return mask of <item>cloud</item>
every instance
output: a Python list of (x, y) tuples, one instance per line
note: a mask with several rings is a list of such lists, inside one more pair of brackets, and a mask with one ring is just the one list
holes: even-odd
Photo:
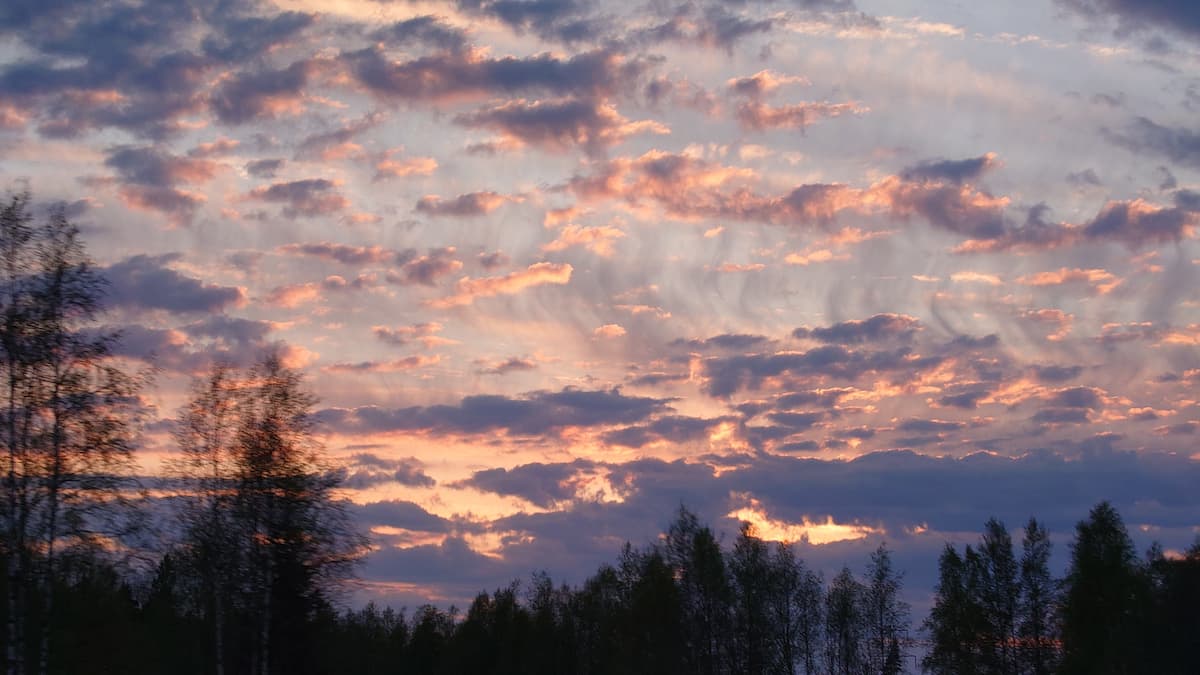
[(752, 19), (732, 13), (719, 5), (707, 6), (702, 13), (693, 13), (693, 7), (685, 5), (664, 23), (645, 29), (635, 36), (635, 41), (651, 44), (669, 41), (697, 44), (703, 46), (729, 49), (741, 38), (770, 31), (776, 22), (772, 19)]
[(776, 106), (756, 101), (748, 101), (737, 106), (736, 117), (743, 128), (758, 131), (773, 129), (796, 129), (803, 130), (817, 121), (849, 115), (861, 115), (869, 110), (854, 102), (839, 103), (813, 102)]
[(300, 141), (295, 154), (295, 159), (327, 162), (342, 159), (362, 159), (365, 150), (353, 140), (377, 126), (384, 121), (384, 116), (378, 112), (371, 112), (358, 119), (350, 120), (333, 130), (312, 134)]
[(101, 269), (101, 273), (110, 285), (107, 300), (111, 306), (128, 309), (164, 310), (173, 313), (218, 312), (228, 307), (242, 304), (246, 299), (244, 289), (210, 283), (182, 274), (168, 266), (182, 258), (181, 254), (166, 254), (157, 256), (136, 255)]
[(373, 525), (381, 525), (415, 531), (440, 533), (450, 531), (453, 526), (451, 521), (433, 514), (413, 502), (401, 500), (388, 500), (356, 505), (352, 507), (357, 519), (361, 522)]
[(246, 163), (244, 168), (249, 175), (258, 178), (274, 178), (276, 174), (286, 163), (283, 159), (273, 158), (275, 159), (268, 159), (254, 160)]
[(265, 303), (273, 306), (290, 309), (315, 301), (320, 298), (320, 285), (313, 283), (301, 283), (299, 284), (287, 284), (275, 287), (264, 298)]
[(941, 363), (942, 358), (936, 356), (916, 357), (908, 347), (891, 350), (852, 350), (840, 345), (827, 345), (806, 351), (749, 354), (721, 357), (710, 357), (704, 361), (705, 389), (712, 397), (725, 397), (741, 389), (758, 390), (768, 380), (782, 375), (799, 376), (817, 376), (852, 381), (868, 373), (897, 372), (916, 373), (933, 368)]
[(739, 351), (765, 347), (770, 343), (770, 339), (763, 335), (749, 334), (720, 334), (703, 340), (697, 339), (686, 340), (678, 339), (671, 343), (674, 346), (685, 346), (690, 349), (721, 349)]
[(512, 147), (529, 145), (553, 151), (563, 151), (572, 146), (578, 146), (590, 153), (597, 154), (635, 134), (647, 133), (666, 134), (670, 130), (661, 123), (649, 120), (632, 122), (620, 115), (612, 103), (591, 99), (566, 98), (561, 99), (530, 101), (523, 99), (509, 101), (457, 116), (456, 122), (467, 127), (492, 129), (502, 134), (501, 145)]
[(282, 212), (286, 218), (313, 217), (328, 215), (343, 210), (349, 206), (349, 201), (338, 191), (335, 183), (326, 179), (306, 179), (291, 182), (277, 183), (253, 189), (248, 195), (249, 199), (260, 201), (284, 204)]
[(458, 404), (390, 409), (368, 406), (351, 409), (328, 409), (320, 412), (318, 416), (342, 433), (411, 432), (426, 432), (440, 435), (477, 434), (500, 431), (519, 436), (534, 436), (557, 433), (569, 427), (592, 427), (635, 423), (670, 409), (665, 399), (624, 395), (618, 388), (607, 390), (585, 390), (568, 387), (557, 392), (537, 391), (518, 397), (495, 395), (480, 395), (464, 397)]
[(793, 84), (805, 85), (810, 84), (806, 78), (798, 76), (781, 75), (769, 70), (763, 70), (750, 76), (730, 79), (727, 83), (728, 90), (732, 93), (754, 99), (761, 98), (773, 92), (782, 86)]
[(1126, 34), (1150, 28), (1159, 28), (1177, 32), (1192, 38), (1200, 37), (1200, 11), (1195, 4), (1187, 0), (1056, 0), (1056, 3), (1089, 18), (1115, 18), (1118, 23), (1118, 35)]
[(304, 91), (311, 78), (318, 70), (318, 63), (314, 60), (296, 62), (282, 69), (238, 73), (217, 85), (209, 97), (209, 105), (219, 121), (228, 125), (237, 125), (289, 115), (295, 115), (303, 111)]
[(919, 182), (948, 182), (956, 184), (972, 183), (998, 164), (994, 153), (989, 153), (978, 157), (959, 160), (928, 160), (905, 169), (899, 174), (904, 181)]
[(219, 19), (219, 30), (210, 33), (203, 41), (202, 48), (207, 55), (226, 62), (242, 62), (259, 56), (288, 42), (314, 23), (317, 15), (293, 11), (286, 11), (270, 16), (239, 16), (223, 17)]
[(372, 328), (372, 332), (378, 340), (393, 346), (406, 346), (414, 342), (422, 342), (426, 348), (431, 348), (440, 344), (446, 344), (453, 341), (436, 336), (443, 328), (442, 324), (435, 322), (427, 322), (404, 326), (393, 327), (383, 326), (376, 326)]
[(277, 325), (269, 321), (255, 320), (228, 316), (224, 314), (214, 314), (207, 318), (185, 325), (181, 329), (193, 338), (210, 338), (222, 344), (242, 349), (263, 344), (268, 334), (277, 329)]
[(569, 282), (574, 268), (570, 264), (560, 263), (539, 262), (531, 265), (524, 270), (515, 271), (503, 276), (478, 278), (464, 277), (457, 282), (454, 295), (432, 301), (431, 306), (443, 308), (472, 304), (477, 298), (493, 297), (499, 295), (511, 295), (531, 287), (548, 284), (557, 285), (564, 285)]
[(1082, 373), (1083, 369), (1081, 366), (1041, 365), (1035, 365), (1030, 367), (1032, 368), (1035, 376), (1039, 381), (1047, 383), (1058, 383), (1067, 381), (1076, 378)]
[(1109, 202), (1094, 219), (1083, 226), (1083, 234), (1087, 239), (1118, 241), (1132, 248), (1137, 248), (1150, 244), (1178, 241), (1193, 229), (1197, 215), (1179, 208), (1161, 208), (1138, 199), (1130, 201)]
[(913, 418), (909, 418), (898, 424), (896, 428), (898, 431), (922, 433), (938, 433), (961, 430), (966, 426), (964, 423), (951, 421), (935, 420)]
[(545, 93), (554, 96), (598, 96), (614, 94), (633, 85), (646, 67), (638, 61), (627, 61), (623, 55), (611, 50), (597, 50), (579, 53), (567, 59), (545, 54), (521, 58), (515, 57), (490, 58), (478, 51), (468, 50), (461, 52), (437, 54), (400, 62), (391, 61), (378, 48), (342, 54), (341, 59), (352, 77), (370, 92), (381, 98), (419, 100), (478, 99), (531, 92)]
[(348, 265), (362, 265), (388, 263), (394, 261), (397, 257), (397, 252), (377, 246), (356, 246), (327, 242), (317, 243), (298, 243), (286, 244), (277, 248), (280, 253), (287, 255), (303, 255)]
[(625, 336), (627, 332), (625, 328), (618, 324), (606, 324), (597, 328), (593, 331), (593, 335), (598, 338), (605, 339), (612, 339)]
[(376, 361), (340, 362), (321, 367), (324, 372), (342, 374), (366, 374), (403, 372), (421, 369), (441, 362), (440, 356), (430, 356), (415, 355), (397, 359)]
[(448, 51), (460, 51), (467, 45), (467, 36), (465, 31), (446, 22), (443, 18), (433, 15), (423, 15), (399, 21), (375, 31), (372, 35), (375, 39), (399, 46), (407, 46), (415, 42)]
[(864, 320), (852, 320), (838, 323), (828, 327), (808, 328), (796, 328), (791, 335), (797, 338), (811, 338), (822, 342), (844, 344), (858, 344), (893, 339), (908, 339), (917, 331), (921, 329), (920, 322), (912, 316), (894, 314), (879, 314)]
[(409, 157), (401, 159), (396, 158), (396, 152), (388, 150), (374, 163), (375, 174), (372, 180), (375, 181), (412, 176), (427, 176), (433, 174), (439, 164), (433, 157)]
[(591, 468), (592, 464), (583, 459), (570, 464), (551, 464), (533, 463), (521, 465), (510, 469), (499, 468), (477, 471), (468, 479), (458, 482), (457, 486), (474, 488), (483, 491), (502, 495), (519, 497), (541, 508), (551, 507), (558, 503), (573, 499), (576, 494), (576, 485), (573, 480), (580, 472)]
[(391, 283), (402, 285), (417, 284), (433, 287), (441, 277), (457, 272), (463, 268), (463, 263), (455, 258), (456, 249), (452, 247), (429, 249), (425, 255), (417, 255), (414, 250), (405, 251), (398, 256), (399, 270), (388, 273), (387, 280)]
[(1020, 277), (1015, 281), (1020, 284), (1036, 287), (1047, 287), (1075, 283), (1083, 284), (1095, 289), (1101, 295), (1109, 293), (1124, 281), (1104, 269), (1069, 269), (1064, 267), (1054, 271), (1041, 272)]
[(553, 252), (562, 251), (574, 246), (581, 246), (601, 257), (608, 257), (613, 254), (615, 241), (626, 237), (625, 232), (617, 228), (609, 226), (602, 226), (590, 227), (568, 224), (560, 230), (555, 240), (542, 246), (541, 250), (545, 252)]
[(538, 365), (536, 362), (530, 359), (513, 356), (498, 362), (483, 367), (476, 371), (480, 374), (491, 375), (505, 375), (512, 372), (528, 371), (537, 369)]
[(191, 221), (195, 210), (206, 200), (202, 194), (177, 189), (177, 184), (196, 185), (209, 181), (216, 174), (218, 165), (208, 159), (176, 156), (157, 146), (126, 146), (111, 147), (104, 164), (117, 171), (118, 179), (122, 184), (119, 192), (122, 199), (128, 206), (165, 213), (177, 224), (185, 224)]
[(415, 207), (416, 211), (436, 217), (475, 217), (485, 215), (494, 210), (507, 201), (507, 198), (492, 191), (479, 191), (460, 195), (452, 200), (444, 200), (440, 197), (435, 195), (426, 196), (420, 199)]
[[(341, 485), (350, 489), (364, 489), (392, 482), (411, 487), (432, 487), (436, 485), (436, 481), (424, 472), (425, 464), (415, 457), (394, 459), (384, 458), (371, 453), (357, 453), (351, 456), (346, 468), (346, 477)], [(398, 526), (393, 522), (388, 525)]]

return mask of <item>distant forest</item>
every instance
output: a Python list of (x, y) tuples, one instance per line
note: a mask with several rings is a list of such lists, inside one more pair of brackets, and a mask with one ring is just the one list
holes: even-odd
[(173, 427), (177, 455), (153, 490), (134, 481), (134, 449), (143, 411), (138, 397), (153, 373), (130, 373), (116, 350), (120, 337), (98, 328), (105, 283), (87, 256), (77, 229), (59, 209), (40, 221), (33, 216), (29, 194), (17, 194), (0, 205), (0, 427), (6, 451), (0, 506), (2, 653), (8, 675), (63, 673), (267, 675), (421, 673), (637, 673), (885, 675), (920, 670), (938, 674), (1200, 674), (1200, 541), (1182, 556), (1168, 556), (1156, 547), (1140, 557), (1114, 507), (1101, 502), (1077, 525), (1066, 578), (1051, 576), (1049, 532), (1033, 518), (1024, 527), (1019, 553), (1004, 523), (989, 520), (977, 545), (943, 551), (931, 614), (916, 626), (902, 597), (903, 576), (882, 544), (858, 573), (846, 567), (830, 580), (809, 568), (787, 544), (765, 542), (745, 523), (729, 547), (683, 506), (653, 545), (627, 546), (578, 587), (558, 586), (544, 573), (477, 596), (465, 610), (337, 607), (370, 543), (355, 530), (337, 490), (344, 474), (325, 460), (314, 437), (313, 398), (299, 374), (269, 352), (247, 369), (217, 364), (197, 380)]

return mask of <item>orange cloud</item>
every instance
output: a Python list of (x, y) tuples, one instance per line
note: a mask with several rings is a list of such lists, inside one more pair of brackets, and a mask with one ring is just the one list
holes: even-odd
[(623, 230), (609, 226), (587, 227), (571, 224), (562, 229), (555, 240), (542, 246), (541, 250), (547, 252), (561, 251), (573, 246), (583, 246), (588, 250), (602, 257), (610, 257), (613, 253), (613, 246), (615, 241), (626, 236)]
[(1055, 271), (1040, 272), (1035, 274), (1019, 277), (1016, 283), (1036, 287), (1041, 287), (1061, 285), (1072, 283), (1083, 283), (1095, 288), (1099, 294), (1104, 295), (1110, 292), (1121, 284), (1123, 280), (1103, 269), (1083, 269), (1077, 268), (1071, 269), (1063, 267)]
[(542, 262), (530, 265), (526, 270), (519, 270), (502, 276), (478, 278), (464, 277), (457, 282), (455, 295), (429, 302), (429, 306), (441, 308), (468, 305), (478, 298), (514, 294), (530, 287), (546, 284), (564, 285), (569, 282), (574, 268), (569, 264)]
[(606, 338), (604, 339), (621, 337), (627, 334), (627, 332), (623, 327), (618, 324), (606, 324), (597, 328), (593, 331), (593, 335), (599, 338)]

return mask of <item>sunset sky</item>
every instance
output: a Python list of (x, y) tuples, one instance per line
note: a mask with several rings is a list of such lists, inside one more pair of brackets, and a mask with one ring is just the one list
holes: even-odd
[(331, 458), (345, 467), (355, 518), (375, 539), (358, 599), (449, 604), (541, 569), (575, 583), (629, 542), (650, 543), (683, 502), (731, 539), (742, 519), (769, 538), (799, 541), (798, 554), (824, 571), (864, 567), (868, 552), (886, 540), (917, 604), (928, 595), (943, 542), (970, 542), (992, 514), (1017, 529), (1033, 514), (1050, 525), (1060, 567), (1074, 526), (1099, 499), (1113, 500), (1141, 545), (1186, 549), (1200, 529), (1200, 6), (1190, 0), (1026, 0), (1011, 3), (856, 0), (622, 1), (548, 0), (370, 1), (4, 0), (0, 19), (0, 191), (29, 186), (40, 205), (63, 200), (110, 284), (105, 325), (123, 330), (122, 355), (162, 368), (146, 399), (153, 416), (138, 457), (150, 476), (172, 452), (169, 429), (190, 379), (216, 357), (246, 364), (277, 343), (319, 396), (320, 434)]

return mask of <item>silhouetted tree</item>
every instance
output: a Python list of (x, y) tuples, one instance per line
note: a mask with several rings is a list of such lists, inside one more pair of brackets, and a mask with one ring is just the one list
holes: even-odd
[(986, 661), (982, 664), (984, 672), (997, 675), (1016, 675), (1018, 669), (1016, 623), (1017, 611), (1020, 599), (1020, 589), (1018, 579), (1019, 569), (1015, 558), (1011, 537), (1004, 524), (992, 517), (986, 523), (978, 551), (982, 565), (979, 603), (983, 611), (983, 627), (987, 634), (981, 636)]
[(217, 364), (192, 384), (192, 396), (180, 411), (173, 435), (182, 457), (171, 464), (171, 471), (182, 483), (181, 511), (184, 530), (184, 545), (181, 558), (195, 583), (196, 603), (210, 627), (212, 663), (216, 675), (225, 675), (227, 614), (237, 603), (234, 581), (245, 563), (249, 548), (246, 536), (239, 536), (235, 511), (238, 484), (236, 472), (238, 411), (238, 401), (243, 384), (229, 365)]
[(1147, 591), (1145, 578), (1139, 566), (1132, 542), (1118, 513), (1108, 502), (1103, 502), (1091, 510), (1088, 518), (1077, 525), (1075, 539), (1071, 547), (1071, 560), (1062, 610), (1063, 624), (1063, 651), (1062, 672), (1067, 675), (1082, 674), (1102, 675), (1142, 672), (1139, 662), (1139, 612)]
[(314, 436), (311, 411), (316, 399), (302, 388), (302, 374), (284, 366), (277, 352), (271, 352), (249, 371), (238, 402), (235, 463), (234, 530), (243, 540), (248, 553), (242, 574), (246, 612), (252, 619), (255, 649), (252, 658), (256, 673), (300, 673), (310, 664), (304, 649), (311, 644), (310, 621), (338, 590), (364, 552), (365, 540), (354, 531), (342, 504), (333, 494), (342, 476), (323, 462)]
[(981, 672), (976, 652), (980, 609), (970, 593), (968, 585), (969, 572), (966, 562), (951, 544), (946, 544), (939, 559), (939, 579), (935, 589), (934, 604), (924, 624), (924, 630), (928, 633), (931, 644), (929, 651), (923, 658), (921, 664), (924, 671), (938, 675), (974, 675)]
[(683, 618), (683, 636), (689, 671), (701, 675), (713, 675), (724, 671), (723, 666), (729, 660), (732, 608), (732, 592), (723, 553), (711, 529), (700, 525), (696, 515), (681, 506), (675, 521), (668, 527), (664, 544), (664, 553), (678, 580), (680, 590)]
[(1167, 557), (1157, 545), (1150, 553), (1148, 567), (1151, 584), (1151, 598), (1145, 609), (1142, 629), (1146, 642), (1144, 671), (1169, 675), (1180, 675), (1200, 672), (1200, 609), (1200, 537), (1194, 545), (1180, 557)]
[(892, 638), (889, 643), (887, 654), (882, 669), (882, 675), (900, 675), (903, 671), (903, 660), (900, 645), (898, 639)]
[(824, 621), (824, 598), (825, 594), (823, 577), (818, 573), (804, 567), (803, 562), (799, 561), (799, 581), (793, 598), (795, 605), (797, 629), (797, 643), (798, 653), (805, 675), (814, 675), (818, 673), (821, 661), (822, 636)]
[(735, 672), (756, 675), (765, 672), (771, 661), (770, 650), (772, 625), (769, 613), (769, 598), (773, 595), (770, 551), (766, 544), (754, 534), (753, 528), (748, 522), (742, 524), (729, 559), (729, 567), (735, 590)]
[(1048, 675), (1055, 670), (1057, 663), (1057, 634), (1054, 621), (1054, 609), (1057, 603), (1056, 585), (1049, 569), (1051, 546), (1048, 531), (1032, 516), (1024, 529), (1023, 552), (1020, 564), (1020, 599), (1017, 630), (1020, 648), (1019, 660), (1022, 665), (1022, 672), (1031, 675)]
[(625, 665), (627, 673), (659, 673), (683, 672), (684, 664), (680, 627), (682, 618), (680, 597), (672, 570), (657, 548), (624, 560), (623, 566), (635, 565), (629, 591), (629, 620), (625, 643), (630, 658)]
[[(56, 614), (56, 564), (69, 548), (115, 532), (134, 522), (118, 509), (126, 503), (121, 489), (131, 486), (131, 422), (136, 419), (138, 381), (114, 367), (110, 357), (117, 336), (96, 330), (104, 284), (84, 250), (77, 227), (68, 221), (61, 207), (53, 208), (42, 224), (34, 225), (28, 191), (11, 197), (0, 210), (0, 374), (3, 383), (0, 413), (8, 460), (0, 505), (7, 584), (6, 662), (9, 674), (25, 673), (31, 656), (39, 673), (47, 673), (52, 653), (50, 638)], [(39, 626), (30, 625), (36, 610)]]
[(826, 599), (825, 623), (826, 631), (825, 652), (828, 670), (833, 675), (850, 675), (859, 673), (865, 666), (864, 651), (867, 629), (863, 601), (865, 589), (848, 568), (844, 568), (831, 582)]
[(865, 654), (868, 667), (871, 672), (883, 671), (890, 648), (894, 643), (899, 650), (898, 640), (906, 630), (909, 622), (909, 605), (900, 598), (902, 575), (894, 570), (890, 553), (883, 543), (872, 553), (866, 576), (866, 585), (863, 599), (865, 613), (866, 637)]

